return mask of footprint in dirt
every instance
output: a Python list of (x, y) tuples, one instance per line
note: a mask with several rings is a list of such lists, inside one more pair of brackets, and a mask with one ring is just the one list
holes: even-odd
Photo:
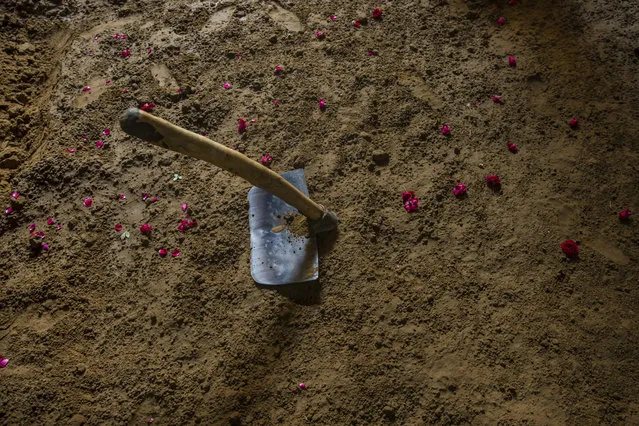
[(269, 2), (266, 9), (268, 15), (276, 22), (284, 27), (288, 30), (294, 32), (300, 32), (303, 30), (303, 26), (299, 18), (292, 12), (282, 7), (279, 3), (275, 2)]

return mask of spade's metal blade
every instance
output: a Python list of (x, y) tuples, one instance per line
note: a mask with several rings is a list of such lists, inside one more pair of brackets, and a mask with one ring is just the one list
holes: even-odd
[[(279, 230), (285, 222), (284, 216), (291, 214), (299, 214), (298, 210), (291, 206), (272, 194), (254, 186), (248, 193), (249, 205), (249, 219), (251, 239), (251, 275), (257, 283), (267, 285), (277, 285), (310, 281), (318, 279), (318, 255), (316, 237), (313, 235), (309, 237), (293, 235), (288, 229)], [(303, 169), (298, 169), (282, 174), (282, 177), (291, 183), (308, 197), (308, 190), (305, 180)]]

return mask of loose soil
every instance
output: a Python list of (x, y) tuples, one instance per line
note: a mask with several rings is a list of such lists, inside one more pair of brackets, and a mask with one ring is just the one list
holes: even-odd
[[(0, 200), (14, 212), (0, 217), (0, 351), (10, 362), (0, 373), (0, 424), (142, 424), (151, 417), (155, 424), (515, 424), (639, 424), (639, 237), (636, 218), (624, 224), (616, 218), (621, 209), (639, 210), (639, 4), (620, 0), (519, 0), (512, 6), (506, 0), (298, 1), (4, 0), (0, 6)], [(320, 282), (274, 288), (256, 286), (250, 278), (247, 183), (211, 165), (158, 148), (124, 134), (117, 125), (122, 111), (146, 103), (155, 103), (154, 114), (234, 148), (257, 160), (270, 153), (278, 173), (304, 167), (311, 196), (340, 216), (339, 233), (321, 236)], [(31, 251), (29, 225), (46, 234), (49, 252)], [(410, 190), (420, 199), (417, 213), (404, 211), (400, 194)], [(579, 258), (567, 260), (559, 246), (567, 238), (579, 242)], [(498, 192), (487, 188), (484, 177), (496, 173), (503, 182)], [(456, 199), (451, 190), (459, 181), (468, 185), (468, 197)], [(198, 224), (179, 233), (178, 226), (186, 214)], [(236, 132), (239, 117), (250, 123), (243, 135)], [(382, 20), (370, 19), (374, 7), (383, 8)], [(139, 233), (144, 222), (154, 227), (149, 237)], [(451, 136), (440, 134), (443, 123), (451, 125)], [(518, 154), (507, 151), (508, 141), (518, 144)], [(508, 56), (516, 57), (517, 67), (508, 67)], [(317, 100), (326, 99), (326, 111), (320, 111)], [(316, 39), (315, 30), (325, 31), (326, 39)], [(567, 124), (579, 117), (577, 130)]]

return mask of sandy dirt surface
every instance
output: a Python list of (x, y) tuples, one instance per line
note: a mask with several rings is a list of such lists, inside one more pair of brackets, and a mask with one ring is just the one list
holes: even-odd
[[(0, 424), (142, 424), (151, 417), (155, 424), (497, 424), (639, 424), (639, 237), (636, 220), (619, 221), (620, 210), (639, 210), (639, 4), (620, 0), (508, 0), (300, 1), (3, 0), (0, 5), (0, 201), (0, 353), (10, 361), (0, 372)], [(320, 282), (273, 289), (257, 286), (250, 278), (247, 183), (211, 165), (157, 148), (122, 133), (117, 122), (123, 110), (153, 102), (153, 113), (258, 159), (269, 153), (278, 172), (304, 167), (311, 196), (340, 215), (339, 233), (320, 237)], [(45, 234), (48, 252), (30, 249), (31, 224)], [(420, 210), (407, 214), (402, 203), (403, 191), (415, 191)], [(580, 244), (579, 258), (568, 260), (559, 245), (569, 238)], [(503, 184), (496, 191), (485, 184), (487, 174), (498, 174)], [(451, 188), (460, 181), (468, 186), (467, 197), (455, 198)], [(186, 215), (197, 224), (180, 233), (178, 227)], [(236, 132), (239, 117), (249, 122), (245, 134)], [(153, 226), (149, 236), (139, 231), (144, 222)], [(384, 11), (380, 20), (370, 16), (376, 6)], [(518, 144), (519, 153), (508, 152), (508, 141)], [(439, 131), (445, 123), (452, 127), (449, 137)], [(567, 125), (579, 117), (578, 129)]]

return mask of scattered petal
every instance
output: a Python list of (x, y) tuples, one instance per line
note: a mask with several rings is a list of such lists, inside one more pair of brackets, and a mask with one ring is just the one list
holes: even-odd
[(176, 93), (178, 94), (182, 94), (183, 92), (183, 90), (181, 89), (177, 89)]
[(504, 99), (499, 96), (496, 95), (492, 97), (493, 102), (497, 103), (502, 104), (505, 102)]
[(13, 212), (13, 208), (9, 207), (5, 210), (5, 214), (7, 215), (11, 215)]
[(95, 146), (99, 149), (103, 148), (104, 144), (103, 141), (97, 141), (95, 144)]
[(91, 91), (91, 87), (89, 86), (84, 86), (82, 89), (83, 92)]
[(31, 232), (35, 231), (36, 227), (36, 226), (35, 222), (34, 224), (31, 224), (28, 229)]
[(93, 200), (93, 199), (89, 197), (84, 200), (83, 204), (86, 208), (90, 208), (92, 206)]
[(129, 55), (130, 57), (131, 51), (128, 49), (121, 51), (121, 56), (124, 58), (128, 57)]
[(65, 151), (68, 153), (75, 153), (76, 151), (76, 149), (68, 148)]
[(129, 90), (127, 89), (123, 89), (122, 92), (124, 94), (129, 93)]
[(257, 120), (255, 119), (251, 119), (250, 122), (252, 123), (256, 123)]
[(466, 185), (462, 183), (458, 183), (453, 189), (453, 192), (455, 196), (460, 196), (464, 195), (467, 191), (467, 187)]
[(158, 196), (154, 196), (151, 200), (151, 203), (156, 203), (158, 200), (159, 199)]
[(107, 136), (110, 135), (111, 131), (110, 129), (105, 129), (102, 133)]
[(48, 243), (47, 245), (46, 243), (42, 245), (42, 250), (44, 251), (48, 251), (50, 247)]
[(243, 118), (239, 118), (237, 121), (238, 125), (238, 132), (241, 133), (245, 131), (247, 127), (247, 123), (246, 122)]
[(515, 153), (519, 152), (518, 151), (518, 148), (515, 143), (509, 142), (508, 141), (507, 146), (510, 152)]
[(127, 39), (127, 35), (126, 34), (122, 34), (120, 37), (120, 39)]
[(171, 256), (175, 258), (179, 256), (181, 252), (179, 249), (175, 249), (171, 254)]
[(275, 74), (279, 74), (283, 71), (283, 67), (279, 65), (277, 65), (274, 70)]
[(321, 98), (318, 102), (320, 110), (323, 111), (326, 109), (326, 103), (325, 99)]
[(402, 198), (403, 202), (405, 202), (415, 197), (415, 193), (412, 191), (407, 191), (402, 194)]
[(273, 161), (273, 157), (271, 155), (267, 154), (265, 155), (264, 155), (260, 161), (261, 161), (262, 165), (267, 166), (265, 167), (270, 167)]
[(374, 19), (381, 19), (382, 17), (382, 9), (378, 8), (375, 8), (372, 13), (373, 20)]
[(449, 125), (445, 124), (445, 126), (444, 124), (441, 130), (441, 133), (446, 136), (450, 135), (451, 131), (451, 127)]
[(155, 107), (156, 106), (152, 103), (146, 103), (139, 108), (142, 110), (148, 112), (152, 112)]
[(57, 230), (61, 230), (63, 226), (60, 224), (59, 224), (56, 226)]
[(315, 33), (317, 39), (321, 39), (319, 40), (325, 39), (326, 36), (324, 32), (320, 30), (317, 30)]
[(158, 250), (158, 254), (162, 257), (166, 256), (167, 254), (168, 253), (166, 248), (162, 248)]
[(337, 18), (337, 16), (335, 15), (330, 15), (329, 18), (331, 21), (335, 21)]
[(87, 141), (89, 139), (85, 136), (82, 137), (83, 141)]
[(105, 85), (110, 85), (111, 84), (111, 80), (106, 80)]
[(146, 51), (148, 52), (146, 53), (151, 53), (152, 51), (151, 47), (147, 47)]
[(279, 106), (279, 102), (278, 100), (274, 100), (273, 102), (274, 106)]
[(354, 20), (353, 22), (353, 26), (357, 28), (359, 28), (361, 26), (361, 22), (358, 20)]
[(130, 232), (128, 231), (126, 231), (120, 235), (121, 240), (129, 239), (130, 237)]
[(367, 53), (365, 53), (369, 56), (372, 56), (373, 54), (373, 52), (371, 51), (367, 51)]
[(506, 19), (502, 17), (500, 17), (497, 19), (497, 23), (500, 27), (501, 26), (505, 25), (506, 21)]
[(499, 177), (496, 175), (491, 175), (493, 174), (486, 176), (486, 181), (489, 187), (490, 186), (494, 187), (498, 187), (501, 185), (501, 181)]
[(143, 194), (142, 195), (142, 200), (145, 201), (149, 198), (149, 194), (145, 193)]
[(122, 200), (126, 199), (126, 195), (125, 194), (121, 194), (117, 197), (121, 200)]
[(123, 228), (123, 226), (119, 223), (115, 225), (114, 228), (117, 232), (120, 232)]
[(413, 212), (418, 210), (418, 200), (415, 196), (415, 193), (412, 191), (407, 191), (402, 194), (402, 199), (404, 203), (405, 210), (408, 212)]
[(149, 424), (153, 422), (154, 420), (153, 418), (149, 417), (148, 419), (147, 417), (146, 423)]
[(574, 129), (578, 128), (579, 124), (579, 120), (576, 118), (574, 118), (570, 120), (569, 125), (572, 129)]
[(181, 206), (181, 210), (184, 211), (186, 211), (188, 208), (188, 204), (184, 203)]
[(229, 89), (231, 88), (231, 84), (227, 82), (226, 83), (225, 82), (223, 86), (224, 88), (225, 89)]
[(509, 56), (508, 61), (509, 59), (509, 65), (512, 67), (516, 67), (516, 60), (514, 56)]
[(626, 221), (630, 220), (630, 215), (631, 217), (632, 213), (630, 210), (626, 209), (626, 210), (620, 212), (619, 215), (619, 219), (622, 221)]
[(55, 219), (52, 217), (51, 217), (47, 219), (47, 224), (49, 225), (53, 225), (55, 223)]
[(0, 355), (0, 368), (5, 368), (7, 365), (9, 361), (8, 359)]
[(141, 233), (146, 235), (151, 233), (152, 229), (151, 225), (150, 225), (146, 223), (140, 227), (140, 231)]
[(569, 258), (573, 258), (577, 256), (579, 251), (579, 247), (575, 241), (571, 240), (565, 240), (561, 245), (562, 252)]
[(15, 192), (11, 194), (11, 197), (15, 199), (17, 199), (20, 195), (19, 193)]
[(100, 39), (100, 36), (99, 35), (95, 35), (93, 38), (94, 41), (96, 41)]
[(307, 387), (305, 383), (300, 383), (299, 386), (300, 389), (305, 390), (306, 390)]

